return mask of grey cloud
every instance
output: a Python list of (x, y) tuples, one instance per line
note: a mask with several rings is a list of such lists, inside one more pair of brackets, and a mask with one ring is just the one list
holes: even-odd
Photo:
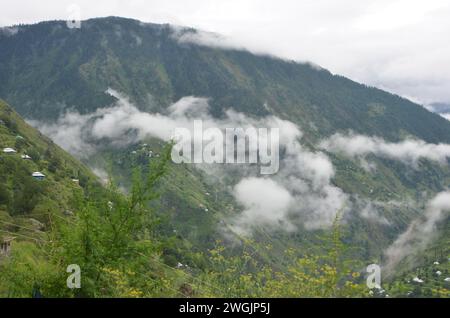
[(10, 36), (14, 36), (15, 35), (19, 32), (19, 27), (0, 27), (0, 35)]
[(38, 128), (42, 133), (52, 138), (54, 142), (70, 153), (82, 158), (86, 158), (95, 152), (95, 147), (88, 142), (88, 135), (86, 127), (88, 126), (89, 121), (92, 117), (92, 115), (82, 115), (77, 112), (69, 112), (58, 119), (56, 123), (46, 123), (33, 120), (27, 120), (28, 123), (33, 126)]
[(446, 191), (438, 194), (428, 202), (425, 214), (421, 217), (413, 221), (408, 227), (392, 244), (385, 252), (387, 259), (384, 268), (387, 273), (391, 272), (405, 257), (409, 256), (426, 249), (426, 248), (436, 236), (436, 225), (447, 217), (450, 210), (450, 192)]
[(417, 166), (419, 159), (426, 159), (435, 161), (441, 164), (446, 164), (450, 154), (450, 144), (435, 144), (427, 143), (422, 140), (412, 139), (407, 139), (398, 143), (388, 142), (381, 138), (355, 134), (351, 133), (347, 134), (343, 134), (337, 133), (319, 143), (321, 148), (331, 152), (341, 153), (350, 157), (363, 158), (369, 154), (401, 161), (412, 166)]
[(444, 118), (448, 120), (450, 120), (450, 104), (446, 103), (432, 103), (428, 105), (425, 105), (426, 108), (431, 111), (437, 113)]
[[(308, 150), (300, 144), (302, 133), (294, 123), (272, 116), (256, 119), (232, 110), (225, 111), (225, 116), (220, 119), (210, 116), (208, 106), (208, 99), (189, 96), (182, 98), (168, 108), (166, 114), (140, 112), (126, 97), (109, 88), (108, 93), (116, 97), (119, 102), (108, 108), (100, 109), (91, 114), (67, 113), (53, 124), (35, 122), (31, 123), (65, 149), (81, 158), (87, 159), (99, 148), (109, 144), (118, 147), (137, 142), (149, 136), (155, 137), (167, 141), (171, 139), (176, 128), (181, 127), (191, 128), (193, 121), (200, 118), (203, 122), (203, 129), (216, 127), (222, 130), (228, 127), (255, 127), (280, 128), (280, 146), (284, 151), (279, 172), (269, 178), (262, 178), (256, 166), (242, 165), (216, 165), (198, 164), (197, 167), (217, 176), (222, 176), (238, 170), (238, 175), (242, 177), (234, 186), (233, 193), (238, 201), (244, 206), (244, 210), (240, 216), (229, 221), (234, 224), (234, 228), (242, 233), (251, 234), (252, 224), (267, 224), (277, 225), (281, 220), (285, 225), (285, 229), (293, 229), (296, 225), (291, 222), (291, 217), (300, 219), (306, 228), (311, 229), (327, 227), (331, 225), (338, 210), (344, 206), (348, 197), (343, 191), (330, 183), (335, 172), (330, 159), (322, 152)], [(257, 192), (272, 191), (273, 196), (279, 198), (271, 204), (263, 204), (265, 208), (255, 208), (256, 201), (251, 199)], [(101, 172), (100, 176), (104, 179), (104, 174), (98, 167), (94, 167)], [(268, 193), (267, 198), (272, 196)]]
[[(324, 152), (310, 150), (301, 144), (302, 134), (299, 128), (291, 122), (272, 116), (256, 119), (229, 109), (220, 120), (209, 115), (208, 99), (190, 96), (182, 98), (167, 109), (166, 113), (145, 113), (140, 111), (118, 92), (111, 89), (107, 91), (119, 100), (116, 104), (108, 108), (100, 109), (91, 114), (67, 113), (53, 124), (32, 123), (63, 147), (81, 158), (87, 158), (95, 152), (99, 144), (110, 144), (117, 147), (137, 142), (149, 136), (155, 137), (166, 141), (171, 139), (176, 127), (191, 127), (194, 119), (202, 119), (204, 128), (217, 127), (222, 130), (228, 127), (280, 127), (280, 145), (283, 154), (278, 173), (262, 178), (256, 166), (242, 165), (216, 165), (198, 164), (197, 167), (220, 178), (229, 175), (236, 175), (240, 177), (232, 187), (231, 192), (244, 208), (239, 216), (229, 219), (232, 229), (244, 235), (251, 235), (254, 226), (263, 225), (275, 229), (281, 225), (285, 230), (292, 230), (301, 225), (307, 229), (327, 228), (331, 225), (338, 211), (346, 212), (357, 209), (363, 218), (372, 219), (384, 224), (389, 224), (378, 211), (384, 203), (367, 201), (357, 206), (351, 203), (350, 196), (332, 183), (335, 171), (330, 159)], [(401, 143), (389, 143), (379, 138), (355, 135), (337, 135), (321, 142), (321, 147), (329, 151), (338, 151), (353, 157), (363, 157), (370, 153), (403, 161), (414, 166), (420, 158), (426, 158), (440, 162), (444, 162), (450, 154), (450, 145), (434, 145), (415, 140), (408, 140)], [(257, 195), (268, 191), (267, 196), (259, 196), (262, 201), (258, 203)], [(95, 166), (100, 175), (104, 179), (104, 172)], [(264, 203), (264, 198), (271, 198), (272, 201)], [(370, 169), (377, 169), (368, 163)]]
[(254, 226), (269, 225), (270, 227), (279, 226), (285, 229), (293, 229), (292, 225), (286, 221), (287, 213), (293, 198), (289, 192), (282, 186), (276, 182), (268, 178), (252, 178), (243, 179), (234, 187), (233, 194), (238, 202), (244, 206), (244, 210), (234, 221), (233, 229), (242, 235), (246, 235)]

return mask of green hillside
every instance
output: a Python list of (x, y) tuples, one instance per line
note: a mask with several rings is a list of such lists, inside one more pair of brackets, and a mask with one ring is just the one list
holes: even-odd
[[(252, 53), (244, 50), (226, 49), (183, 42), (178, 37), (185, 35), (194, 35), (199, 31), (155, 24), (145, 24), (135, 20), (110, 17), (83, 21), (81, 29), (68, 29), (63, 21), (44, 22), (32, 25), (20, 25), (16, 35), (0, 34), (0, 94), (22, 117), (54, 124), (58, 117), (71, 110), (87, 114), (114, 104), (115, 98), (105, 92), (109, 87), (124, 94), (141, 110), (148, 112), (165, 112), (170, 105), (186, 96), (207, 97), (215, 118), (222, 118), (225, 110), (231, 108), (255, 118), (271, 115), (296, 123), (304, 134), (302, 141), (304, 147), (314, 153), (318, 141), (335, 133), (351, 130), (356, 133), (380, 137), (393, 142), (408, 138), (418, 138), (430, 143), (450, 143), (450, 122), (408, 100), (381, 90), (363, 85), (311, 65)], [(413, 220), (422, 214), (425, 201), (437, 193), (448, 189), (450, 182), (450, 167), (421, 159), (415, 169), (393, 159), (371, 156), (369, 160), (377, 166), (376, 173), (363, 168), (359, 162), (341, 154), (327, 153), (337, 171), (331, 183), (353, 197), (380, 203), (381, 214), (390, 226), (362, 217), (354, 210), (350, 212), (351, 219), (342, 223), (342, 239), (349, 248), (345, 257), (358, 261), (379, 263), (383, 261), (383, 252)], [(241, 209), (230, 194), (231, 181), (220, 180), (191, 166), (169, 164), (170, 168), (155, 187), (162, 197), (149, 203), (162, 221), (157, 231), (164, 246), (160, 249), (162, 259), (173, 268), (179, 262), (198, 265), (196, 269), (215, 272), (205, 255), (229, 229), (228, 217), (236, 215)], [(4, 183), (0, 189), (0, 210), (6, 221), (11, 222), (18, 215), (33, 215), (48, 226), (50, 220), (38, 218), (38, 214), (47, 213), (48, 209), (60, 215), (70, 209), (71, 194), (78, 189), (87, 191), (87, 180), (95, 180), (89, 171), (46, 138), (20, 120), (6, 105), (4, 123), (0, 128), (0, 146), (17, 148), (18, 154), (1, 154)], [(329, 232), (325, 230), (310, 231), (300, 226), (297, 232), (275, 231), (269, 233), (263, 228), (256, 229), (248, 248), (258, 265), (286, 272), (292, 267), (292, 260), (309, 254), (326, 255), (320, 239)], [(149, 165), (157, 159), (148, 157), (148, 150), (160, 155), (163, 151), (161, 140), (147, 139), (121, 147), (104, 148), (89, 158), (83, 158), (85, 165), (108, 168), (123, 191), (132, 192), (132, 171), (138, 166), (147, 174)], [(442, 260), (449, 256), (448, 231), (449, 219), (447, 217), (439, 229), (440, 236), (424, 254), (416, 255), (415, 262), (402, 264), (404, 272), (420, 264), (427, 266), (430, 253), (438, 247)], [(234, 246), (236, 238), (242, 244), (246, 239), (232, 232), (226, 257), (242, 256), (248, 246)], [(47, 177), (38, 182), (30, 177), (33, 171), (42, 171)], [(20, 155), (28, 153), (33, 160), (21, 160)], [(392, 203), (414, 201), (414, 206)], [(288, 249), (295, 257), (284, 257)], [(400, 287), (395, 293), (400, 295), (405, 291)], [(79, 186), (71, 179), (79, 179)], [(250, 273), (258, 272), (252, 267)]]
[[(1, 194), (0, 237), (2, 241), (14, 238), (7, 254), (0, 253), (0, 297), (237, 297), (322, 296), (326, 297), (367, 295), (357, 273), (346, 267), (337, 271), (327, 256), (306, 256), (297, 259), (295, 251), (278, 250), (284, 261), (271, 262), (272, 248), (256, 241), (244, 240), (234, 248), (222, 243), (215, 226), (227, 208), (232, 211), (232, 201), (211, 199), (208, 191), (219, 190), (209, 186), (199, 172), (169, 163), (170, 148), (162, 147), (161, 141), (149, 140), (148, 146), (155, 150), (158, 159), (139, 163), (147, 169), (140, 174), (135, 168), (139, 155), (145, 148), (134, 150), (134, 157), (123, 159), (122, 172), (114, 171), (119, 177), (130, 169), (134, 170), (132, 181), (122, 180), (131, 189), (126, 196), (113, 185), (102, 187), (88, 169), (23, 121), (3, 100), (0, 105), (0, 139), (2, 147), (15, 149), (17, 153), (2, 153), (0, 157)], [(67, 268), (70, 264), (79, 265), (82, 270), (82, 288), (72, 290), (66, 286)], [(340, 237), (333, 233), (334, 241), (329, 240), (321, 247), (338, 253)], [(179, 203), (185, 212), (184, 218), (175, 222), (169, 210)], [(45, 179), (35, 180), (31, 175), (33, 171), (40, 171), (45, 175)], [(210, 212), (199, 215), (199, 208), (205, 212), (206, 206)], [(159, 195), (168, 193), (169, 197), (160, 199)], [(298, 276), (299, 270), (306, 270), (305, 275)], [(176, 182), (183, 182), (189, 186), (185, 188)], [(27, 153), (30, 159), (22, 158)], [(347, 283), (341, 285), (341, 278)]]
[[(4, 101), (0, 100), (0, 147), (2, 151), (0, 155), (0, 177), (2, 181), (0, 185), (0, 230), (4, 236), (8, 235), (17, 236), (19, 240), (24, 238), (38, 236), (41, 231), (48, 229), (51, 221), (51, 216), (60, 217), (72, 213), (73, 206), (71, 202), (75, 193), (87, 191), (88, 188), (100, 188), (97, 178), (82, 164), (64, 151), (49, 139), (23, 121)], [(45, 180), (37, 180), (31, 176), (35, 172), (42, 172), (45, 176)], [(13, 148), (17, 153), (5, 153), (3, 148)]]
[[(184, 295), (176, 290), (185, 280), (180, 272), (168, 265), (175, 266), (170, 260), (176, 257), (181, 260), (190, 259), (183, 241), (176, 238), (164, 222), (159, 222), (158, 234), (149, 238), (152, 222), (156, 222), (147, 209), (145, 215), (137, 214), (137, 208), (130, 209), (130, 215), (119, 214), (114, 221), (105, 214), (113, 203), (116, 211), (128, 202), (126, 197), (112, 188), (103, 186), (88, 168), (25, 122), (8, 104), (0, 100), (0, 212), (0, 241), (2, 245), (0, 252), (0, 297), (39, 297), (106, 296), (140, 297), (144, 294), (135, 286), (125, 287), (121, 270), (127, 265), (127, 274), (140, 267), (139, 288), (152, 291), (153, 296)], [(69, 290), (66, 285), (66, 267), (74, 262), (83, 268), (83, 290)], [(145, 225), (146, 237), (136, 229), (137, 217)], [(38, 179), (31, 175), (38, 171), (45, 177)], [(124, 228), (121, 235), (114, 231), (119, 225)], [(4, 250), (3, 242), (10, 242), (9, 250)], [(156, 282), (148, 281), (150, 275)], [(88, 230), (85, 222), (90, 222)], [(182, 258), (179, 253), (188, 255)], [(148, 264), (150, 255), (152, 262)]]

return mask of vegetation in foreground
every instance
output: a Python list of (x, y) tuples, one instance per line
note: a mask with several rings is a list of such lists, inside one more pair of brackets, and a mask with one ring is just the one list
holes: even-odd
[[(272, 248), (243, 239), (240, 254), (230, 254), (227, 245), (218, 242), (215, 248), (203, 254), (185, 250), (185, 253), (193, 253), (190, 258), (198, 261), (201, 266), (180, 264), (173, 267), (166, 264), (163, 255), (164, 248), (170, 244), (170, 238), (158, 236), (154, 229), (160, 221), (148, 206), (149, 201), (157, 198), (156, 185), (167, 170), (171, 147), (166, 147), (160, 159), (152, 163), (146, 176), (135, 170), (130, 194), (125, 196), (118, 191), (113, 182), (109, 184), (107, 194), (85, 196), (81, 191), (76, 194), (77, 209), (73, 216), (56, 220), (43, 238), (35, 243), (24, 240), (16, 242), (11, 256), (0, 262), (0, 296), (5, 297), (240, 297), (365, 297), (372, 296), (366, 286), (364, 275), (350, 268), (357, 268), (358, 264), (348, 262), (344, 257), (346, 246), (342, 243), (338, 216), (330, 235), (325, 239), (326, 253), (298, 258), (290, 251), (285, 251), (284, 269), (273, 268), (258, 260), (261, 250)], [(75, 263), (81, 267), (81, 289), (71, 289), (67, 288), (67, 266)], [(437, 290), (439, 296), (448, 296), (448, 290)], [(378, 293), (374, 296), (386, 296)]]
[[(167, 168), (170, 150), (167, 146), (161, 159), (153, 163), (144, 179), (136, 169), (134, 174), (132, 190), (128, 196), (121, 195), (111, 182), (106, 194), (85, 196), (80, 192), (76, 194), (77, 210), (73, 216), (55, 220), (51, 230), (35, 243), (23, 239), (15, 243), (11, 256), (2, 260), (0, 267), (2, 274), (0, 278), (0, 295), (6, 297), (29, 297), (33, 296), (52, 297), (191, 297), (316, 297), (365, 296), (367, 291), (361, 281), (359, 273), (351, 272), (340, 258), (339, 252), (342, 248), (337, 224), (332, 234), (329, 257), (319, 258), (314, 256), (297, 259), (286, 252), (286, 271), (279, 271), (258, 261), (258, 250), (251, 242), (243, 241), (242, 253), (232, 256), (227, 254), (227, 248), (218, 242), (217, 247), (204, 254), (198, 253), (194, 257), (204, 266), (185, 265), (180, 263), (173, 268), (164, 262), (162, 252), (165, 245), (170, 244), (170, 239), (159, 237), (153, 230), (158, 221), (154, 213), (148, 207), (148, 201), (156, 198), (155, 186)], [(69, 289), (66, 284), (69, 275), (66, 270), (69, 264), (78, 264), (81, 269), (82, 284), (80, 289)]]

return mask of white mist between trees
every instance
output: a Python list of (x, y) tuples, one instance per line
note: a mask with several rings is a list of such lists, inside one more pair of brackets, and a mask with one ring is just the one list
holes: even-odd
[[(338, 210), (344, 208), (344, 222), (349, 222), (349, 210), (358, 210), (361, 217), (376, 219), (384, 226), (390, 226), (389, 222), (377, 210), (381, 202), (372, 202), (365, 198), (359, 198), (347, 193), (332, 183), (336, 171), (326, 152), (338, 152), (353, 159), (359, 159), (362, 166), (370, 166), (370, 171), (376, 171), (376, 165), (366, 163), (366, 154), (371, 154), (399, 161), (417, 168), (416, 164), (419, 159), (428, 159), (444, 164), (450, 155), (450, 145), (443, 144), (435, 145), (419, 140), (391, 143), (379, 138), (352, 134), (338, 134), (321, 141), (315, 150), (305, 148), (301, 143), (302, 133), (294, 123), (275, 116), (254, 118), (230, 109), (224, 111), (223, 118), (215, 118), (209, 112), (208, 98), (185, 96), (161, 113), (142, 112), (129, 102), (127, 98), (110, 89), (109, 93), (119, 100), (112, 107), (100, 109), (91, 114), (67, 113), (52, 124), (30, 122), (61, 146), (79, 158), (86, 159), (97, 151), (97, 141), (119, 148), (152, 136), (169, 142), (176, 134), (176, 129), (184, 128), (185, 142), (179, 144), (178, 159), (182, 160), (183, 146), (193, 145), (189, 135), (195, 120), (201, 121), (201, 141), (206, 143), (205, 148), (192, 148), (191, 161), (197, 167), (217, 176), (234, 173), (240, 177), (231, 186), (231, 193), (244, 209), (239, 215), (229, 220), (233, 230), (243, 235), (251, 235), (254, 226), (264, 226), (269, 230), (295, 231), (300, 226), (312, 230), (331, 226)], [(241, 127), (239, 131), (233, 130), (227, 138), (226, 128)], [(260, 128), (267, 128), (267, 134), (258, 132)], [(234, 156), (237, 149), (241, 149), (239, 158)], [(205, 149), (211, 156), (204, 160)], [(227, 139), (234, 147), (226, 147)], [(232, 157), (234, 164), (226, 164)], [(221, 162), (225, 164), (207, 164), (211, 162)], [(268, 171), (277, 173), (263, 174)], [(351, 203), (351, 197), (357, 204)], [(227, 159), (227, 154), (234, 154)]]

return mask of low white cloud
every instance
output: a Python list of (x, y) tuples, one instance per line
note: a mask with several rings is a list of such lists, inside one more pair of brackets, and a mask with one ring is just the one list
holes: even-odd
[(444, 118), (448, 120), (450, 120), (450, 104), (446, 103), (431, 103), (433, 104), (428, 104), (424, 106), (430, 111), (434, 112), (438, 114)]
[(100, 180), (103, 184), (107, 184), (110, 178), (110, 177), (106, 171), (102, 168), (97, 166), (95, 167), (91, 167), (92, 172), (97, 176), (98, 176)]
[(11, 36), (12, 36), (16, 35), (19, 31), (19, 27), (15, 26), (13, 27), (0, 27), (0, 35)]
[(54, 142), (70, 153), (75, 155), (81, 158), (85, 158), (91, 155), (95, 151), (95, 147), (89, 142), (87, 125), (92, 117), (92, 115), (83, 115), (76, 112), (69, 112), (58, 119), (56, 123), (46, 123), (33, 120), (27, 120), (28, 123), (33, 126), (38, 128), (44, 134), (52, 138)]
[[(301, 144), (302, 134), (299, 128), (291, 122), (272, 116), (261, 118), (253, 118), (232, 110), (227, 110), (222, 118), (215, 118), (209, 113), (208, 98), (187, 96), (168, 107), (165, 113), (146, 113), (139, 110), (129, 102), (126, 97), (113, 90), (107, 91), (118, 99), (116, 104), (89, 114), (67, 113), (52, 124), (32, 122), (43, 132), (64, 148), (80, 158), (87, 159), (101, 147), (108, 145), (119, 147), (140, 141), (151, 136), (167, 141), (172, 137), (175, 128), (191, 126), (194, 119), (202, 119), (205, 128), (216, 127), (223, 129), (227, 127), (278, 127), (280, 131), (280, 150), (282, 154), (278, 173), (265, 177), (261, 176), (256, 166), (248, 165), (214, 165), (200, 164), (196, 166), (215, 176), (221, 177), (233, 175), (237, 177), (232, 185), (232, 194), (243, 207), (242, 213), (228, 219), (232, 229), (243, 235), (251, 235), (254, 227), (263, 226), (268, 229), (294, 230), (301, 226), (307, 229), (327, 228), (332, 225), (338, 211), (345, 214), (351, 209), (358, 210), (361, 217), (387, 225), (390, 225), (381, 212), (387, 203), (365, 200), (359, 200), (365, 204), (356, 205), (349, 200), (351, 196), (332, 183), (335, 172), (332, 162), (324, 152), (310, 149)], [(354, 135), (341, 135), (337, 134), (321, 143), (321, 147), (329, 151), (339, 151), (353, 157), (363, 157), (370, 153), (414, 164), (421, 158), (426, 158), (440, 162), (444, 162), (450, 153), (449, 145), (433, 145), (415, 140), (409, 140), (399, 143), (388, 143), (379, 138)], [(105, 179), (105, 174), (101, 167), (95, 167), (98, 174)]]
[(450, 144), (438, 144), (426, 143), (425, 141), (416, 139), (409, 139), (399, 142), (388, 142), (381, 138), (362, 135), (358, 135), (351, 133), (345, 135), (338, 133), (320, 142), (320, 147), (330, 152), (341, 153), (347, 156), (355, 158), (363, 158), (369, 154), (373, 154), (377, 156), (400, 161), (413, 166), (417, 166), (419, 160), (424, 159), (432, 160), (441, 164), (446, 164), (450, 154)]
[(169, 141), (176, 127), (185, 127), (192, 124), (189, 116), (196, 115), (207, 108), (207, 102), (206, 98), (186, 97), (181, 99), (169, 108), (170, 112), (165, 115), (157, 113), (148, 113), (142, 112), (129, 102), (127, 98), (116, 91), (109, 89), (107, 92), (118, 99), (117, 103), (111, 107), (99, 109), (93, 113), (85, 114), (70, 111), (61, 116), (55, 123), (49, 123), (32, 120), (27, 120), (30, 124), (36, 127), (46, 135), (50, 137), (59, 145), (69, 152), (80, 158), (86, 159), (96, 152), (97, 148), (109, 144), (120, 147), (143, 139), (150, 136)]
[[(301, 144), (302, 134), (299, 128), (291, 122), (272, 116), (261, 118), (254, 118), (232, 110), (227, 110), (222, 118), (216, 118), (209, 114), (208, 98), (190, 96), (184, 97), (169, 107), (165, 113), (150, 113), (142, 112), (129, 102), (127, 98), (114, 90), (107, 91), (118, 99), (116, 104), (89, 114), (67, 113), (52, 124), (33, 122), (43, 133), (53, 138), (56, 143), (80, 158), (87, 159), (101, 147), (108, 145), (119, 147), (140, 141), (150, 136), (169, 141), (177, 127), (191, 127), (194, 119), (201, 119), (205, 129), (212, 127), (223, 129), (230, 127), (278, 127), (280, 131), (280, 147), (281, 157), (279, 171), (268, 178), (263, 178), (255, 165), (217, 165), (200, 164), (196, 166), (217, 177), (238, 176), (232, 185), (234, 198), (245, 207), (240, 215), (228, 219), (234, 229), (242, 234), (251, 235), (253, 226), (263, 225), (267, 227), (279, 228), (280, 223), (285, 230), (292, 230), (302, 226), (307, 229), (327, 228), (331, 226), (338, 211), (345, 213), (351, 209), (359, 209), (361, 217), (387, 225), (389, 223), (380, 212), (383, 204), (366, 200), (364, 205), (356, 206), (349, 201), (350, 195), (332, 183), (335, 173), (332, 162), (324, 152), (310, 149)], [(334, 152), (341, 152), (348, 156), (362, 158), (369, 154), (373, 154), (415, 165), (422, 158), (444, 163), (450, 155), (450, 146), (442, 144), (434, 145), (418, 140), (408, 140), (398, 143), (390, 143), (379, 138), (350, 134), (346, 135), (336, 134), (320, 143), (321, 148)], [(368, 162), (368, 169), (377, 169)], [(99, 173), (103, 178), (105, 173)]]
[[(257, 178), (254, 177), (241, 180), (234, 188), (233, 193), (238, 203), (244, 205), (244, 211), (234, 220), (235, 224), (234, 229), (241, 234), (247, 234), (249, 229), (255, 226), (262, 225), (269, 225), (271, 226), (278, 225), (282, 226), (286, 224), (287, 213), (292, 202), (292, 195), (283, 186), (272, 180), (267, 178)], [(288, 228), (292, 227), (287, 223)]]
[(384, 202), (376, 200), (372, 201), (368, 199), (359, 197), (360, 196), (354, 195), (352, 203), (352, 210), (356, 212), (359, 216), (373, 223), (375, 223), (388, 226), (392, 224), (386, 219), (387, 218), (383, 215), (384, 209), (388, 208), (392, 208), (396, 204), (392, 202)]
[(286, 149), (285, 156), (282, 161), (280, 172), (275, 177), (279, 182), (287, 187), (295, 200), (295, 204), (292, 207), (291, 212), (302, 220), (305, 227), (309, 229), (325, 228), (331, 226), (339, 210), (344, 209), (349, 196), (340, 189), (332, 184), (332, 179), (335, 175), (335, 171), (330, 159), (324, 153), (317, 151), (311, 151), (302, 146), (298, 138), (291, 137), (290, 141), (286, 143)]
[(446, 191), (438, 194), (428, 202), (425, 214), (412, 222), (408, 227), (392, 244), (386, 251), (387, 260), (384, 268), (389, 273), (406, 257), (422, 251), (433, 241), (437, 234), (436, 228), (439, 223), (447, 217), (450, 211), (450, 192)]
[[(310, 150), (301, 145), (302, 134), (298, 127), (291, 122), (272, 116), (261, 118), (254, 118), (232, 110), (226, 110), (223, 118), (216, 118), (209, 114), (208, 98), (188, 96), (181, 99), (169, 107), (165, 113), (150, 113), (142, 112), (129, 102), (128, 98), (111, 89), (107, 92), (118, 99), (116, 104), (89, 114), (80, 114), (76, 112), (68, 112), (52, 124), (36, 122), (31, 123), (65, 149), (82, 159), (87, 159), (99, 149), (108, 145), (119, 147), (138, 142), (148, 137), (154, 137), (167, 141), (171, 139), (176, 128), (182, 127), (191, 128), (194, 120), (202, 119), (203, 129), (214, 127), (223, 130), (230, 127), (279, 128), (279, 146), (282, 153), (279, 171), (268, 179), (261, 179), (260, 172), (255, 165), (244, 165), (232, 164), (218, 165), (198, 164), (197, 167), (217, 176), (224, 176), (232, 174), (238, 176), (233, 193), (238, 201), (246, 207), (239, 217), (229, 220), (241, 231), (251, 235), (251, 224), (270, 224), (277, 225), (279, 220), (283, 221), (286, 229), (293, 229), (300, 223), (309, 229), (325, 228), (331, 225), (338, 210), (344, 206), (348, 196), (331, 182), (335, 172), (331, 161), (323, 152)], [(259, 206), (272, 207), (267, 209), (261, 208), (257, 214), (255, 208), (250, 207), (241, 192), (257, 191), (258, 186), (260, 193), (267, 193), (266, 198), (279, 194), (280, 198), (276, 205), (264, 204)]]

